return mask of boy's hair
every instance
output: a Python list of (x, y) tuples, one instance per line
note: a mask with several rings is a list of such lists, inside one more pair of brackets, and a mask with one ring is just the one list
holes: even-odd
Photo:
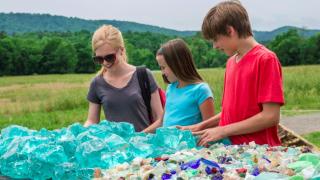
[(239, 38), (245, 38), (249, 36), (253, 36), (253, 35), (249, 19), (248, 14), (244, 7), (240, 3), (239, 1), (226, 1), (218, 4), (211, 9), (210, 10), (205, 17), (202, 26), (202, 33), (205, 38), (211, 40), (216, 40), (218, 35), (224, 35), (229, 36), (228, 28), (226, 27), (231, 26), (237, 31)]
[[(179, 39), (174, 39), (169, 41), (161, 46), (161, 47), (157, 52), (157, 56), (162, 55), (167, 64), (175, 75), (177, 76), (177, 78), (183, 81), (191, 83), (202, 82), (203, 80), (202, 78), (197, 71), (196, 68), (191, 52), (187, 45), (183, 40), (178, 38)], [(164, 78), (165, 83), (169, 83), (169, 81)]]

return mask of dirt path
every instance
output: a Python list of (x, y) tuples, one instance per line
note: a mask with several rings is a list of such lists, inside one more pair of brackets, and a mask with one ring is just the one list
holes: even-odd
[(317, 131), (320, 131), (320, 113), (314, 113), (312, 114), (305, 114), (294, 116), (285, 117), (281, 117), (280, 123), (300, 135), (306, 134)]

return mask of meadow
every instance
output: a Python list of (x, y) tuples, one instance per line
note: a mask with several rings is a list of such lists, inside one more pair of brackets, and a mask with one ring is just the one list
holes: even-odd
[[(38, 129), (45, 128), (50, 130), (65, 127), (76, 122), (83, 123), (86, 119), (87, 115), (88, 103), (86, 97), (91, 79), (96, 75), (94, 74), (67, 74), (65, 75), (42, 75), (22, 76), (0, 77), (0, 129), (14, 124), (24, 126), (33, 129)], [(286, 103), (281, 110), (281, 115), (284, 116), (320, 111), (320, 65), (312, 65), (308, 66), (283, 67), (285, 98)], [(223, 87), (224, 72), (224, 68), (215, 68), (213, 69), (201, 69), (200, 72), (204, 79), (210, 86), (214, 93), (215, 99), (215, 111), (220, 112), (221, 99)], [(319, 132), (304, 136), (312, 142), (318, 142), (320, 138)], [(162, 81), (160, 72), (154, 72), (157, 81), (160, 86), (165, 89), (166, 85)], [(100, 117), (104, 118), (103, 112)]]

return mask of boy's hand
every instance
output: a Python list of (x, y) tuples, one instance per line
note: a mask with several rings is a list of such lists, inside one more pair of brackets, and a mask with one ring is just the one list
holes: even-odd
[(189, 130), (193, 132), (196, 132), (201, 130), (201, 128), (199, 124), (194, 124), (196, 125), (184, 126), (177, 126), (175, 127), (181, 130)]
[(201, 131), (195, 132), (194, 131), (193, 135), (198, 135), (199, 137), (198, 144), (199, 146), (203, 146), (208, 147), (208, 143), (211, 142), (213, 142), (224, 138), (227, 136), (224, 134), (223, 127), (218, 127), (206, 129)]

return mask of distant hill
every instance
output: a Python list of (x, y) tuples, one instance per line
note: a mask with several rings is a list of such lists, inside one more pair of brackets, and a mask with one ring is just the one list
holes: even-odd
[[(195, 35), (198, 31), (179, 31), (171, 29), (155, 26), (137, 23), (133, 22), (113, 20), (86, 20), (78, 18), (72, 17), (68, 17), (45, 14), (14, 13), (0, 13), (0, 31), (3, 31), (9, 34), (16, 33), (34, 32), (43, 31), (60, 31), (58, 32), (72, 31), (70, 32), (85, 30), (92, 32), (96, 29), (103, 24), (110, 24), (114, 26), (119, 28), (123, 32), (131, 31), (136, 32), (148, 32), (146, 31), (169, 35), (180, 36), (190, 36)], [(285, 26), (279, 28), (272, 31), (254, 31), (254, 35), (257, 40), (261, 42), (271, 41), (275, 36), (279, 34), (287, 31), (290, 29), (297, 29), (304, 36), (308, 37), (320, 32), (320, 30), (307, 30), (300, 28), (289, 26)]]
[(99, 27), (104, 24), (110, 24), (114, 26), (119, 28), (123, 32), (131, 31), (136, 32), (153, 32), (160, 33), (168, 35), (185, 36), (191, 36), (196, 34), (196, 31), (179, 31), (161, 27), (143, 24), (132, 22), (112, 20), (86, 20), (78, 18), (72, 17), (68, 17), (60, 16), (45, 14), (39, 14), (17, 13), (0, 13), (0, 31), (3, 31), (9, 34), (16, 33), (32, 32), (43, 31), (60, 31), (58, 32), (72, 31), (70, 32), (85, 30), (92, 32)]
[(254, 31), (254, 35), (256, 39), (263, 42), (272, 40), (273, 38), (279, 34), (286, 32), (290, 29), (297, 29), (300, 34), (305, 37), (309, 37), (314, 35), (318, 33), (320, 33), (320, 30), (313, 30), (300, 28), (292, 26), (284, 26), (279, 28), (278, 28), (272, 31)]

